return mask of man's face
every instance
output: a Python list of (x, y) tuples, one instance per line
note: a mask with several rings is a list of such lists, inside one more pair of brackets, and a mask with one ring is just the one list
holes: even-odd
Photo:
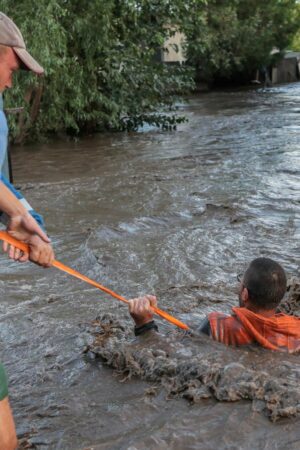
[(243, 279), (240, 283), (238, 292), (239, 304), (240, 307), (243, 307), (244, 303), (244, 302), (242, 298), (242, 293), (244, 288), (243, 283)]
[(17, 56), (14, 52), (12, 48), (8, 47), (6, 52), (2, 53), (0, 56), (0, 93), (4, 92), (5, 89), (12, 87), (12, 83), (13, 73), (19, 69), (19, 62)]
[(244, 274), (239, 276), (239, 280), (240, 282), (238, 290), (239, 304), (240, 307), (248, 307), (250, 301), (249, 296), (249, 291), (247, 287), (245, 286), (244, 282), (245, 276), (245, 272)]
[(245, 288), (244, 283), (244, 274), (240, 274), (237, 276), (238, 282), (239, 282), (237, 291), (238, 293), (239, 302), (239, 306), (242, 307), (244, 306), (244, 303), (243, 292)]

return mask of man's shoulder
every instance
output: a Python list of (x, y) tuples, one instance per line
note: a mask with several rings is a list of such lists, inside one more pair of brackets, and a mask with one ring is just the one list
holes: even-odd
[(230, 319), (235, 316), (233, 315), (235, 314), (227, 314), (223, 312), (214, 311), (214, 312), (209, 313), (208, 316), (207, 315), (209, 321), (212, 320), (226, 319)]

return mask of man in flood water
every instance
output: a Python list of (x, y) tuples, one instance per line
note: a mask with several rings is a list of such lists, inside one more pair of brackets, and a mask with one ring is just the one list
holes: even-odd
[[(237, 278), (240, 282), (239, 291), (239, 307), (232, 307), (232, 315), (227, 315), (220, 312), (214, 312), (209, 314), (200, 326), (199, 330), (217, 341), (227, 345), (239, 346), (253, 344), (258, 344), (267, 349), (280, 351), (293, 352), (300, 350), (300, 318), (275, 312), (286, 291), (287, 282), (284, 270), (278, 263), (268, 258), (257, 258), (251, 262), (245, 273)], [(157, 306), (157, 301), (155, 296), (148, 295), (130, 300), (129, 305), (129, 311), (135, 323), (135, 334), (140, 335), (152, 329), (159, 330), (153, 318), (152, 306)]]

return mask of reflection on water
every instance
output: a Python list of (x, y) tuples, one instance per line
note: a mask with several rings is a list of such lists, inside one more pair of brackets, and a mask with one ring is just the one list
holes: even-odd
[[(162, 306), (185, 320), (195, 322), (213, 309), (226, 310), (236, 302), (235, 275), (243, 270), (251, 259), (258, 256), (270, 256), (283, 264), (289, 275), (299, 275), (300, 175), (299, 116), (300, 84), (293, 84), (273, 89), (210, 93), (193, 99), (183, 108), (190, 121), (174, 133), (153, 131), (128, 134), (102, 134), (76, 142), (60, 141), (46, 145), (13, 149), (15, 184), (21, 186), (28, 200), (44, 215), (56, 249), (57, 258), (128, 297), (145, 292), (157, 292)], [(11, 398), (20, 435), (31, 431), (31, 441), (39, 448), (78, 450), (93, 445), (98, 449), (190, 448), (297, 449), (300, 441), (299, 420), (288, 420), (273, 424), (261, 414), (252, 412), (250, 402), (218, 403), (209, 398), (193, 406), (182, 400), (166, 401), (164, 390), (151, 397), (144, 394), (149, 385), (136, 379), (120, 384), (109, 369), (87, 360), (81, 353), (85, 344), (85, 324), (102, 312), (109, 312), (119, 317), (127, 317), (126, 308), (87, 285), (51, 269), (46, 271), (32, 265), (19, 266), (1, 257), (1, 289), (0, 320), (1, 356), (9, 373)], [(297, 359), (284, 356), (284, 360), (298, 371)], [(256, 357), (250, 352), (249, 362), (255, 370)], [(266, 361), (264, 370), (272, 372), (272, 365)], [(208, 341), (204, 352), (215, 351)]]

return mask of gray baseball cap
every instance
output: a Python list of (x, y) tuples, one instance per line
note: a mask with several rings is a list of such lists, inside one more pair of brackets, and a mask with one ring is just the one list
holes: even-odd
[(7, 16), (4, 13), (0, 12), (0, 44), (12, 48), (19, 58), (23, 64), (23, 68), (30, 70), (39, 75), (44, 73), (44, 70), (32, 56), (27, 52), (25, 43), (21, 33), (19, 29), (11, 19)]

